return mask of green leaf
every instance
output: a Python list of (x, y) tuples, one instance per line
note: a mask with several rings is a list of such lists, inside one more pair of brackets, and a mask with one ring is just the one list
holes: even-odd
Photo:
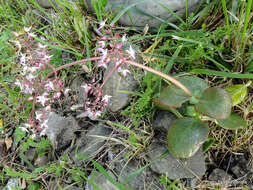
[(16, 145), (17, 144), (26, 136), (26, 132), (21, 129), (20, 127), (16, 127), (14, 134), (14, 135), (16, 139), (15, 140)]
[[(167, 109), (168, 107), (172, 107), (176, 108), (181, 107), (183, 103), (189, 100), (190, 100), (190, 98), (183, 90), (178, 87), (174, 85), (172, 85), (165, 87), (161, 92), (159, 97), (153, 100), (153, 101), (159, 108), (163, 109)], [(189, 89), (189, 91), (193, 94), (195, 98), (200, 98), (204, 90), (208, 87), (207, 83), (203, 80), (197, 77), (193, 76), (183, 76), (176, 79)]]
[(220, 88), (209, 88), (205, 90), (202, 97), (201, 98), (199, 103), (195, 105), (195, 109), (200, 113), (209, 117), (221, 120), (226, 119), (230, 116), (232, 105), (232, 101), (230, 95), (224, 90)]
[(218, 125), (219, 125), (224, 128), (227, 129), (235, 130), (241, 128), (245, 127), (246, 125), (246, 121), (245, 121), (238, 115), (234, 113), (232, 113), (228, 119), (222, 120), (217, 120)]
[(202, 144), (206, 139), (208, 134), (208, 128), (204, 123), (197, 119), (193, 118), (189, 118), (185, 118), (179, 119), (173, 122), (168, 131), (167, 141), (168, 145), (168, 148), (170, 152), (173, 156), (182, 158), (186, 158), (190, 157), (195, 154)]
[(243, 85), (233, 85), (225, 88), (225, 90), (229, 93), (232, 98), (232, 106), (238, 105), (239, 104), (243, 101), (247, 94), (247, 87), (251, 85), (252, 82), (250, 80), (247, 84)]
[(208, 140), (203, 143), (203, 149), (202, 147), (203, 152), (206, 152), (214, 143), (214, 138), (209, 138)]

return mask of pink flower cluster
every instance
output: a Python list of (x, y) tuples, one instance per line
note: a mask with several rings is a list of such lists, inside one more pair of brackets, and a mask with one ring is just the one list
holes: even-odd
[(99, 86), (97, 87), (92, 84), (84, 84), (80, 87), (84, 88), (84, 93), (88, 95), (88, 100), (86, 100), (85, 105), (85, 112), (81, 115), (89, 117), (90, 119), (94, 120), (101, 116), (101, 115), (107, 105), (108, 105), (109, 99), (112, 97), (108, 95), (104, 95), (103, 97), (103, 93), (101, 87), (102, 86)]
[[(32, 126), (34, 126), (37, 131), (41, 131), (47, 127), (45, 119), (46, 118), (46, 114), (51, 112), (51, 105), (54, 101), (56, 99), (60, 98), (62, 94), (67, 94), (70, 89), (65, 89), (63, 92), (63, 83), (57, 76), (56, 72), (53, 77), (45, 80), (44, 75), (49, 71), (55, 71), (55, 66), (50, 64), (51, 55), (49, 55), (49, 51), (47, 50), (47, 46), (40, 43), (36, 44), (34, 38), (37, 36), (31, 32), (31, 28), (24, 27), (25, 34), (18, 34), (17, 32), (13, 32), (16, 38), (19, 39), (13, 41), (18, 49), (17, 53), (19, 54), (19, 62), (23, 70), (20, 72), (20, 76), (15, 83), (20, 89), (23, 94), (29, 95), (27, 101), (33, 101), (34, 105), (31, 115), (35, 114), (37, 116), (29, 118), (29, 124), (23, 125), (30, 130), (33, 130)], [(36, 111), (35, 104), (40, 104), (40, 111)]]
[[(130, 44), (129, 49), (124, 52), (123, 47), (125, 44), (126, 46), (127, 38), (125, 33), (121, 38), (119, 32), (114, 35), (112, 34), (111, 30), (106, 30), (106, 35), (100, 38), (100, 41), (98, 41), (98, 46), (99, 46), (96, 50), (97, 53), (101, 56), (101, 60), (99, 60), (97, 66), (99, 67), (103, 67), (106, 69), (108, 68), (108, 64), (110, 63), (114, 63), (114, 68), (112, 69), (117, 71), (115, 72), (121, 73), (124, 77), (130, 72), (128, 68), (128, 66), (129, 65), (125, 64), (125, 60), (136, 59), (135, 52), (135, 51)], [(100, 29), (106, 26), (105, 25), (106, 21), (104, 21), (100, 23), (100, 25), (99, 29)]]

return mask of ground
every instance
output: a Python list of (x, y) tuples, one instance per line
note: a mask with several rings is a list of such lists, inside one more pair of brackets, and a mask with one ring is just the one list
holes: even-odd
[[(93, 183), (103, 183), (102, 189), (253, 189), (253, 169), (252, 165), (253, 155), (253, 105), (252, 98), (253, 90), (251, 82), (253, 75), (253, 47), (252, 0), (244, 1), (213, 1), (204, 3), (199, 12), (189, 15), (174, 25), (163, 24), (155, 28), (132, 27), (124, 26), (117, 22), (121, 12), (113, 14), (104, 9), (105, 1), (98, 1), (96, 6), (100, 7), (95, 14), (90, 13), (81, 1), (71, 5), (68, 1), (57, 1), (54, 8), (44, 8), (37, 4), (35, 0), (23, 1), (8, 0), (0, 2), (0, 63), (1, 68), (0, 81), (0, 126), (1, 134), (0, 143), (1, 175), (0, 188), (10, 188), (11, 184), (16, 184), (18, 189), (98, 189)], [(208, 128), (208, 138), (196, 154), (188, 159), (176, 159), (168, 153), (166, 139), (169, 128), (177, 116), (185, 115), (197, 118), (196, 112), (184, 111), (188, 105), (183, 104), (182, 108), (168, 111), (161, 111), (155, 100), (159, 99), (160, 94), (168, 82), (160, 77), (141, 68), (121, 64), (119, 68), (114, 66), (122, 54), (127, 62), (135, 61), (145, 66), (177, 78), (188, 76), (198, 77), (211, 87), (220, 87), (232, 96), (232, 111), (242, 118), (243, 127), (237, 128), (236, 121), (229, 129), (220, 127), (216, 119), (210, 120), (201, 116)], [(108, 54), (113, 53), (113, 58), (107, 62)], [(106, 53), (103, 41), (110, 48)], [(104, 62), (98, 62), (98, 56), (102, 56)], [(115, 68), (115, 73), (109, 73)]]

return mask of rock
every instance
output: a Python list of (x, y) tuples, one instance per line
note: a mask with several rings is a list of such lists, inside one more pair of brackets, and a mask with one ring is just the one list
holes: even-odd
[(71, 92), (70, 92), (72, 96), (71, 97), (69, 95), (69, 99), (70, 98), (72, 102), (73, 101), (73, 97), (74, 95), (77, 102), (75, 103), (79, 104), (83, 104), (82, 105), (84, 104), (86, 99), (87, 99), (87, 94), (85, 94), (85, 89), (80, 86), (84, 85), (86, 83), (84, 79), (80, 76), (77, 77), (75, 77), (72, 82), (70, 86)]
[(8, 190), (19, 189), (19, 178), (10, 178), (8, 181), (8, 182), (5, 188), (4, 189)]
[(230, 169), (236, 177), (237, 178), (242, 178), (246, 176), (247, 174), (251, 172), (251, 165), (250, 161), (246, 159), (244, 155), (237, 155), (231, 158), (231, 163), (232, 163), (230, 167)]
[(31, 148), (31, 146), (28, 150), (28, 151), (25, 152), (25, 155), (29, 161), (33, 161), (36, 155), (36, 148)]
[[(89, 177), (89, 181), (90, 180), (101, 189), (104, 190), (121, 190), (118, 188), (108, 180), (100, 173), (96, 171), (92, 176), (92, 173)], [(85, 189), (88, 190), (95, 190), (90, 183), (87, 183)], [(108, 170), (108, 174), (115, 180), (115, 176), (109, 171)]]
[[(56, 2), (55, 0), (36, 0), (39, 5), (44, 8), (53, 8), (53, 6), (59, 7), (59, 6)], [(70, 0), (69, 0), (70, 3), (72, 1)], [(75, 0), (72, 0), (73, 1)]]
[(48, 127), (46, 128), (45, 133), (49, 139), (54, 149), (58, 150), (64, 148), (71, 143), (71, 142), (75, 137), (75, 136), (74, 132), (78, 130), (78, 125), (76, 120), (72, 117), (67, 117), (67, 118), (59, 116), (59, 115), (53, 112), (51, 112), (48, 117), (47, 119), (47, 123), (46, 123)]
[(227, 173), (224, 170), (217, 168), (216, 169), (215, 168), (209, 176), (208, 179), (211, 181), (219, 183), (225, 184), (232, 180), (233, 178), (232, 176)]
[[(52, 8), (53, 7), (52, 4), (50, 4), (49, 0), (36, 0), (39, 5), (44, 8)], [(54, 0), (50, 1), (53, 2), (54, 7), (55, 5), (55, 1)]]
[(168, 130), (170, 126), (173, 122), (173, 121), (177, 119), (177, 117), (173, 114), (171, 112), (165, 111), (159, 111), (156, 115), (154, 120), (152, 124), (152, 126), (154, 129), (154, 130), (167, 134)]
[[(150, 168), (155, 172), (161, 174), (166, 174), (169, 179), (194, 178), (192, 177), (198, 176), (200, 179), (205, 173), (206, 169), (205, 165), (204, 156), (202, 151), (201, 148), (198, 152), (191, 157), (186, 159), (179, 159), (174, 157), (170, 154), (168, 154), (163, 158), (153, 163)], [(150, 162), (152, 161), (161, 155), (167, 150), (167, 146), (163, 144), (153, 143), (151, 146), (151, 151), (147, 153), (148, 159)]]
[[(164, 8), (159, 5), (159, 3), (164, 5), (173, 11), (180, 17), (184, 17), (186, 11), (185, 7), (186, 1), (184, 0), (147, 0), (149, 1), (144, 1), (140, 3), (129, 9), (130, 10), (120, 17), (119, 22), (124, 25), (133, 26), (144, 26), (147, 24), (151, 27), (158, 27), (161, 23), (161, 21), (153, 17), (159, 17), (157, 18), (162, 19), (168, 22), (174, 22), (178, 21), (177, 19)], [(108, 4), (107, 8), (112, 10), (112, 11), (116, 12), (121, 8), (125, 8), (130, 5), (137, 2), (135, 1), (137, 0), (108, 0)], [(188, 11), (191, 11), (199, 7), (202, 1), (204, 0), (191, 0), (189, 1), (188, 2)], [(90, 10), (94, 12), (94, 11), (91, 4), (91, 0), (86, 0), (87, 3)]]
[(47, 156), (41, 156), (39, 157), (35, 160), (34, 165), (39, 167), (46, 166), (49, 162), (49, 160)]
[[(78, 151), (77, 154), (82, 155), (84, 155), (88, 157), (92, 157), (99, 153), (103, 147), (106, 141), (106, 139), (102, 137), (107, 137), (111, 134), (111, 130), (104, 125), (103, 124), (99, 124), (99, 125), (91, 129), (87, 134), (82, 136), (78, 139), (75, 147), (78, 147)], [(75, 148), (70, 152), (71, 156), (75, 162), (76, 164), (80, 165), (82, 161), (82, 159), (76, 158), (75, 159), (75, 154), (76, 148)]]
[[(132, 179), (127, 183), (128, 186), (136, 190), (144, 190), (142, 189), (151, 190), (160, 190), (160, 185), (158, 182), (158, 176), (152, 172), (150, 169), (146, 168), (146, 169)], [(118, 180), (122, 185), (126, 179), (139, 169), (140, 169), (141, 166), (138, 166), (138, 162), (133, 160), (127, 163), (125, 159), (123, 159), (119, 161), (121, 162), (116, 163), (115, 166), (114, 172), (118, 175)], [(127, 165), (124, 164), (128, 163), (127, 164)]]
[[(108, 109), (113, 112), (119, 111), (119, 110), (123, 108), (129, 103), (132, 94), (120, 92), (121, 91), (136, 91), (137, 87), (138, 87), (138, 83), (134, 78), (134, 76), (132, 72), (127, 74), (125, 77), (121, 76), (118, 72), (113, 72), (103, 87), (103, 94), (112, 96), (108, 104)], [(114, 65), (114, 63), (110, 63), (105, 73), (104, 78), (105, 78), (112, 69)]]

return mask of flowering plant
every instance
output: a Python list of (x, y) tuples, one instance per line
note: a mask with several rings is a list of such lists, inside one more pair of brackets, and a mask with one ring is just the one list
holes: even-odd
[[(68, 93), (71, 89), (64, 89), (63, 83), (58, 77), (58, 71), (74, 65), (81, 64), (91, 61), (95, 61), (98, 68), (108, 69), (108, 64), (114, 64), (112, 68), (101, 84), (97, 83), (94, 77), (90, 83), (86, 83), (81, 86), (88, 98), (84, 103), (84, 116), (94, 120), (101, 116), (107, 105), (110, 100), (111, 96), (103, 93), (102, 88), (113, 72), (118, 72), (124, 77), (130, 73), (130, 65), (147, 71), (157, 75), (172, 83), (173, 84), (164, 88), (161, 92), (158, 98), (153, 99), (154, 103), (162, 109), (168, 109), (177, 115), (179, 119), (173, 123), (168, 132), (168, 146), (171, 153), (177, 157), (188, 157), (193, 155), (199, 148), (206, 139), (208, 132), (208, 127), (200, 120), (211, 120), (226, 128), (231, 128), (231, 123), (235, 123), (240, 127), (244, 126), (244, 121), (238, 116), (233, 114), (230, 116), (232, 105), (231, 98), (227, 92), (219, 88), (208, 88), (208, 85), (202, 80), (196, 77), (188, 76), (176, 79), (159, 71), (135, 62), (136, 57), (136, 53), (131, 44), (125, 52), (122, 47), (127, 43), (126, 33), (121, 37), (119, 33), (113, 34), (111, 30), (104, 30), (105, 35), (98, 37), (99, 41), (95, 53), (96, 57), (76, 61), (56, 68), (50, 64), (50, 56), (46, 46), (41, 44), (37, 44), (38, 49), (34, 52), (30, 51), (31, 46), (34, 45), (33, 39), (36, 35), (30, 32), (31, 28), (25, 28), (25, 36), (21, 36), (14, 32), (16, 37), (19, 37), (19, 41), (15, 41), (20, 52), (23, 43), (23, 49), (24, 53), (20, 53), (20, 58), (20, 64), (23, 66), (22, 77), (18, 79), (15, 84), (20, 87), (22, 93), (29, 95), (28, 100), (33, 102), (33, 108), (31, 112), (31, 117), (25, 127), (29, 127), (30, 130), (40, 131), (40, 135), (44, 135), (47, 125), (46, 114), (51, 113), (51, 105), (55, 100)], [(185, 118), (175, 109), (180, 107), (189, 100), (188, 110), (192, 111), (187, 113)], [(99, 31), (106, 26), (105, 21), (100, 24)], [(44, 77), (43, 72), (47, 69), (51, 71)], [(40, 104), (40, 110), (37, 110), (36, 104)]]

